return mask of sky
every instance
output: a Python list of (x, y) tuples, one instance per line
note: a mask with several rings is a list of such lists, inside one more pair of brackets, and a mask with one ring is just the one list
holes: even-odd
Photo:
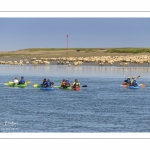
[(29, 48), (67, 48), (67, 34), (68, 36), (68, 48), (106, 48), (129, 47), (150, 47), (150, 18), (71, 18), (64, 18), (0, 18), (0, 51), (11, 51)]

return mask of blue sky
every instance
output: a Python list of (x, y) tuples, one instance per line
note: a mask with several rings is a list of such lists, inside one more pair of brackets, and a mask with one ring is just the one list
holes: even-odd
[(120, 47), (150, 47), (150, 18), (0, 18), (0, 51), (11, 51), (28, 48), (66, 48), (66, 36), (68, 33), (68, 48), (97, 48)]

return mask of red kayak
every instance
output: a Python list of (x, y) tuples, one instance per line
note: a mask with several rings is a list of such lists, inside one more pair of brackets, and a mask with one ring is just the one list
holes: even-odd
[(127, 83), (125, 82), (123, 82), (122, 85), (127, 85)]
[(80, 87), (75, 87), (71, 89), (78, 91), (79, 89), (80, 91)]

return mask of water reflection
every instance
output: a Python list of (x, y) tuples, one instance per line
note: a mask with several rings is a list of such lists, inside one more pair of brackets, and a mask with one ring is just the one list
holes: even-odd
[(30, 65), (26, 66), (16, 66), (4, 65), (0, 65), (0, 72), (1, 74), (18, 75), (29, 75), (42, 76), (46, 75), (51, 76), (74, 76), (89, 77), (87, 76), (109, 77), (118, 78), (126, 76), (135, 76), (135, 77), (139, 75), (143, 77), (144, 78), (149, 78), (148, 72), (149, 74), (150, 68), (148, 67), (127, 67), (101, 66), (71, 66), (69, 67), (65, 65), (58, 65), (40, 66), (34, 66)]

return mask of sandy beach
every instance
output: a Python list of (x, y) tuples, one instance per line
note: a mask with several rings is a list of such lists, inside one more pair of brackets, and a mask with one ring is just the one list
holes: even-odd
[[(64, 58), (75, 57), (77, 58), (82, 57), (84, 58), (89, 57), (99, 57), (106, 56), (115, 57), (124, 56), (122, 57), (133, 56), (133, 57), (136, 55), (141, 56), (145, 56), (150, 57), (150, 54), (148, 53), (140, 53), (136, 54), (128, 53), (110, 53), (105, 50), (89, 51), (90, 52), (85, 51), (69, 50), (64, 50), (58, 51), (60, 50), (54, 51), (39, 51), (31, 52), (27, 50), (18, 50), (18, 51), (0, 52), (0, 61), (18, 61), (23, 60), (25, 59), (29, 61), (29, 64), (33, 64), (30, 62), (32, 62), (31, 58), (36, 58), (37, 60), (41, 58), (61, 58), (66, 57)], [(150, 64), (146, 62), (141, 63), (137, 63), (132, 62), (131, 64), (130, 62), (128, 66), (147, 67), (150, 67)], [(91, 65), (97, 66), (101, 65), (99, 63), (95, 61), (96, 62), (87, 62), (83, 61), (82, 64), (82, 65), (86, 65), (93, 66)], [(105, 63), (102, 65), (107, 66), (120, 66), (120, 62), (114, 62), (114, 63), (110, 65), (109, 63)], [(49, 62), (51, 65), (55, 65), (58, 64), (56, 60), (53, 60)], [(72, 62), (71, 65), (73, 65)]]

